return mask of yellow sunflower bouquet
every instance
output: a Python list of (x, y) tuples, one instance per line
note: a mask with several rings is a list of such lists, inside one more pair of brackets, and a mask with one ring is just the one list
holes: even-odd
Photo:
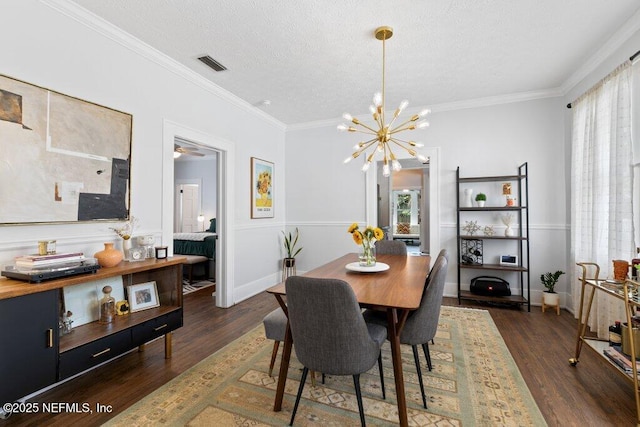
[(384, 232), (378, 227), (368, 226), (361, 232), (357, 223), (353, 223), (348, 229), (348, 232), (352, 234), (352, 238), (357, 245), (362, 245), (363, 251), (360, 257), (360, 266), (374, 266), (376, 262), (375, 253), (375, 242), (384, 238)]

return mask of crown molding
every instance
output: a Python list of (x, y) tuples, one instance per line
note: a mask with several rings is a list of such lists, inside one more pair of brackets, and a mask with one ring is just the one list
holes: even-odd
[[(609, 57), (637, 32), (640, 30), (640, 9), (635, 14), (626, 21), (619, 30), (614, 33), (588, 60), (562, 83), (561, 88), (563, 95), (565, 95), (590, 74)], [(629, 55), (633, 54), (635, 52), (630, 52)]]
[(428, 107), (434, 112), (443, 112), (474, 108), (479, 108), (498, 105), (523, 102), (540, 99), (558, 97), (563, 95), (559, 88), (548, 89), (515, 93), (509, 94), (492, 96), (480, 98), (438, 104)]
[[(433, 113), (439, 112), (454, 111), (466, 109), (477, 108), (513, 103), (564, 96), (564, 94), (560, 88), (555, 88), (536, 91), (531, 91), (502, 95), (458, 101), (423, 106), (419, 108), (407, 109), (408, 114), (416, 114), (427, 106)], [(310, 122), (290, 125), (287, 126), (286, 131), (292, 131), (312, 129), (334, 126), (345, 120), (338, 116), (338, 118)]]
[(39, 0), (45, 5), (70, 18), (141, 56), (159, 65), (178, 76), (249, 113), (259, 117), (282, 130), (286, 130), (286, 125), (268, 114), (224, 89), (161, 52), (75, 3), (68, 0)]

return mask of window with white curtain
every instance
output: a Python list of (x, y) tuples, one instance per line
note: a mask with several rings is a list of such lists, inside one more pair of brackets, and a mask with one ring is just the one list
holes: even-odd
[[(632, 67), (628, 60), (571, 104), (573, 111), (571, 174), (571, 262), (594, 262), (601, 266), (601, 277), (607, 277), (612, 271), (612, 259), (630, 260), (635, 253), (635, 238), (633, 211), (633, 196), (634, 192), (631, 101), (632, 97)], [(608, 326), (623, 318), (624, 309), (620, 301), (600, 292), (595, 295), (590, 318), (590, 328), (603, 338), (608, 335)], [(581, 295), (575, 270), (570, 280), (573, 285), (574, 307), (577, 314)]]

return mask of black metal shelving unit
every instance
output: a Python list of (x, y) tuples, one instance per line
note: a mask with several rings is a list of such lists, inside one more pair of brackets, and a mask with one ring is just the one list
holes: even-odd
[[(518, 167), (518, 175), (472, 177), (460, 177), (460, 166), (456, 172), (457, 194), (457, 247), (458, 261), (457, 265), (458, 279), (458, 300), (460, 305), (463, 300), (469, 300), (509, 304), (526, 305), (529, 312), (531, 307), (530, 300), (529, 218), (528, 181), (528, 164), (524, 163)], [(517, 203), (512, 206), (461, 207), (460, 193), (468, 183), (486, 183), (499, 181), (517, 183)], [(514, 242), (518, 253), (518, 263), (514, 266), (508, 266), (497, 264), (466, 264), (462, 262), (462, 244), (463, 240), (480, 240), (509, 241)], [(513, 272), (518, 279), (517, 287), (519, 294), (512, 292), (512, 296), (486, 296), (475, 294), (461, 288), (461, 271), (470, 269), (487, 272), (492, 271)], [(511, 212), (516, 214), (518, 223), (517, 234), (513, 236), (462, 235), (462, 217), (468, 212)]]

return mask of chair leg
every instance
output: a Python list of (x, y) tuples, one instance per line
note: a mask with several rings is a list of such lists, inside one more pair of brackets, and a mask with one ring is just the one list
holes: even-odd
[(421, 372), (419, 357), (419, 355), (417, 345), (412, 345), (412, 350), (413, 352), (417, 375), (419, 380), (419, 383), (421, 391), (423, 403), (424, 408), (427, 409), (426, 397), (425, 394), (423, 380)]
[(386, 399), (386, 395), (385, 388), (384, 379), (383, 368), (381, 354), (380, 352), (378, 359), (378, 364), (380, 376), (382, 392), (383, 399)]
[(301, 380), (299, 387), (298, 393), (296, 399), (292, 414), (290, 424), (288, 425), (292, 426), (293, 424), (301, 396), (306, 380), (307, 375), (309, 371), (308, 367), (304, 367)]
[(427, 343), (423, 343), (425, 344), (422, 344), (423, 351), (425, 355), (425, 357), (427, 361), (428, 370), (431, 371), (432, 371), (432, 364), (430, 354), (429, 344)]
[(363, 405), (359, 379), (361, 375), (357, 374), (353, 376), (354, 384), (355, 388), (361, 423), (362, 426), (365, 427), (366, 425), (364, 414), (364, 410)]
[(274, 341), (274, 345), (273, 347), (271, 359), (269, 369), (269, 374), (268, 372), (269, 377), (272, 377), (272, 373), (274, 366), (280, 342), (278, 341)]

